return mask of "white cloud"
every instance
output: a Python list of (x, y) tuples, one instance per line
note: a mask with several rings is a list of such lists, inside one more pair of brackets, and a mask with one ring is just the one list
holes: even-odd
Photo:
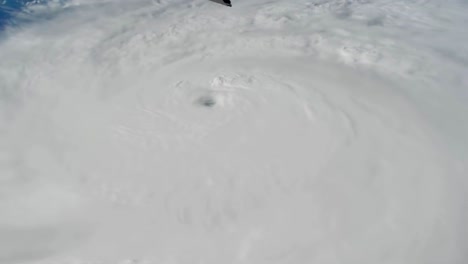
[[(218, 263), (222, 262), (243, 263), (344, 263), (465, 263), (466, 240), (464, 192), (466, 187), (468, 132), (466, 77), (468, 54), (466, 46), (466, 5), (459, 1), (448, 1), (443, 5), (436, 1), (233, 1), (232, 9), (205, 0), (111, 1), (80, 0), (28, 7), (29, 22), (8, 30), (0, 43), (0, 211), (5, 213), (0, 222), (0, 244), (14, 243), (0, 253), (0, 262), (69, 263), (126, 263), (134, 258), (136, 263)], [(57, 237), (40, 243), (42, 236)]]

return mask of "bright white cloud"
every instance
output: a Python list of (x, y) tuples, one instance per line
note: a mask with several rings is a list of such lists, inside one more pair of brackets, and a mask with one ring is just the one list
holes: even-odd
[(9, 30), (0, 43), (0, 208), (0, 263), (100, 263), (360, 263), (466, 263), (465, 201), (468, 145), (467, 89), (466, 4), (462, 1), (343, 1), (234, 1), (232, 9), (204, 0), (113, 1), (81, 0), (29, 7), (33, 21)]

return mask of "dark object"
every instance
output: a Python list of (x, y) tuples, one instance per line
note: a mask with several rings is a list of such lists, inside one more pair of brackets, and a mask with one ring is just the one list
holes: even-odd
[(208, 0), (219, 4), (221, 4), (227, 6), (232, 7), (231, 2), (230, 0)]
[(199, 98), (199, 99), (195, 102), (201, 106), (209, 108), (214, 107), (216, 104), (216, 99), (208, 95), (207, 96), (203, 96)]

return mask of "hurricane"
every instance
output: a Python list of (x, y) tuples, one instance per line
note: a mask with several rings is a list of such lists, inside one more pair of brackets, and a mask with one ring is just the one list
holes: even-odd
[(468, 262), (468, 202), (468, 104), (468, 2), (461, 0), (231, 0), (113, 0), (2, 1), (0, 9), (0, 264), (418, 264), (464, 264)]

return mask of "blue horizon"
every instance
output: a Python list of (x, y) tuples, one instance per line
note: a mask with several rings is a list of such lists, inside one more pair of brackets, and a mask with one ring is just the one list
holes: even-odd
[(36, 0), (0, 0), (0, 31), (4, 30), (6, 26), (15, 24), (15, 15), (21, 12), (25, 6), (29, 4), (35, 2), (39, 2)]

